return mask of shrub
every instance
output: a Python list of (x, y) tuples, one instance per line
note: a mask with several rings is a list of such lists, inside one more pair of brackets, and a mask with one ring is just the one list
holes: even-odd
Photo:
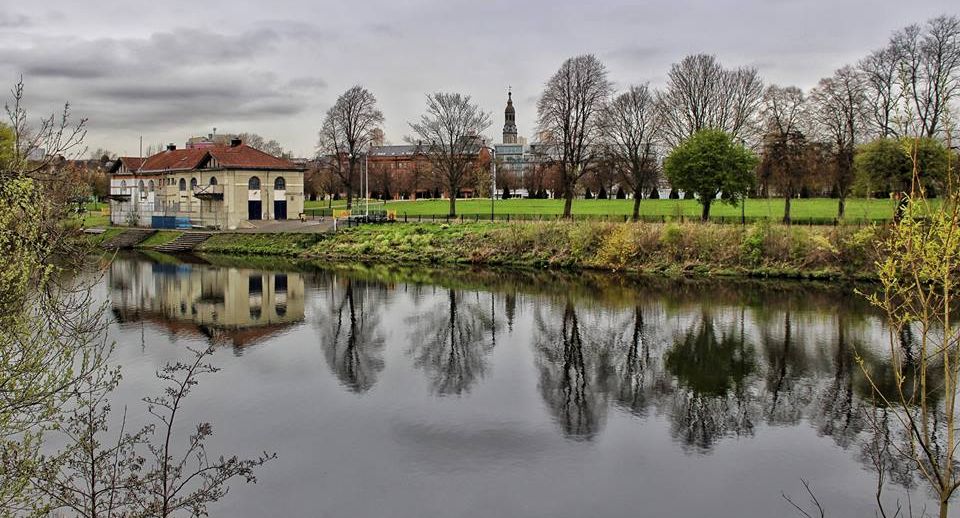
[(745, 236), (741, 244), (741, 252), (743, 261), (750, 266), (759, 266), (762, 262), (764, 255), (764, 248), (765, 242), (769, 229), (769, 224), (764, 221), (753, 224), (750, 230)]

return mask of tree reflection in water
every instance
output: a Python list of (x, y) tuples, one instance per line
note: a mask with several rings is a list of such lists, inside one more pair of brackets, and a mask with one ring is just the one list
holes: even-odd
[(554, 419), (568, 438), (579, 440), (590, 440), (602, 429), (610, 401), (626, 411), (639, 416), (645, 415), (656, 383), (664, 382), (650, 366), (658, 362), (657, 358), (651, 356), (650, 340), (644, 320), (644, 310), (638, 303), (630, 313), (604, 310), (592, 307), (577, 308), (572, 298), (566, 297), (561, 306), (539, 306), (534, 316), (536, 360), (541, 394)]
[(330, 299), (326, 308), (317, 311), (317, 324), (321, 337), (321, 343), (327, 363), (342, 385), (354, 392), (363, 393), (373, 387), (379, 373), (384, 367), (382, 356), (385, 343), (384, 337), (379, 328), (379, 312), (376, 306), (383, 298), (382, 293), (370, 293), (372, 286), (367, 283), (347, 278), (343, 283), (331, 282), (329, 288)]
[[(532, 314), (531, 336), (540, 396), (561, 433), (571, 440), (594, 440), (603, 429), (611, 411), (642, 418), (652, 413), (668, 418), (672, 437), (686, 450), (709, 454), (723, 437), (755, 435), (759, 426), (809, 426), (853, 453), (869, 469), (881, 469), (888, 480), (908, 487), (912, 482), (909, 469), (890, 450), (905, 443), (901, 426), (884, 416), (885, 410), (870, 399), (871, 392), (858, 368), (858, 357), (869, 370), (889, 371), (885, 354), (872, 345), (884, 330), (870, 312), (840, 296), (835, 299), (806, 290), (739, 289), (734, 285), (722, 285), (705, 301), (703, 287), (663, 285), (597, 294), (596, 290), (546, 283), (549, 293), (517, 291), (518, 286), (496, 277), (496, 288), (467, 290), (464, 283), (449, 282), (458, 289), (411, 283), (400, 289), (409, 291), (414, 315), (406, 321), (412, 329), (409, 352), (415, 366), (426, 374), (432, 392), (441, 396), (467, 394), (484, 376), (500, 330), (525, 332), (527, 320), (516, 315)], [(344, 317), (332, 320), (331, 330), (360, 338), (328, 341), (339, 346), (326, 350), (334, 372), (351, 387), (368, 387), (383, 364), (371, 359), (382, 346), (384, 339), (370, 340), (369, 324), (357, 326), (355, 287), (348, 283), (334, 314)], [(893, 380), (878, 377), (881, 392), (896, 389)], [(915, 346), (905, 332), (902, 346), (908, 352)]]
[(712, 314), (704, 307), (699, 321), (694, 323), (674, 341), (672, 348), (666, 352), (664, 362), (666, 368), (677, 379), (678, 388), (671, 401), (671, 414), (674, 436), (685, 445), (704, 450), (709, 449), (718, 438), (731, 433), (737, 435), (752, 434), (756, 418), (753, 397), (745, 385), (745, 379), (756, 370), (755, 353), (752, 345), (747, 342), (743, 333), (736, 333), (730, 329), (718, 330)]
[(492, 293), (489, 314), (479, 299), (479, 292), (472, 292), (476, 300), (468, 301), (469, 295), (448, 288), (446, 301), (412, 319), (415, 329), (412, 336), (410, 353), (414, 359), (415, 366), (424, 370), (428, 375), (432, 391), (438, 395), (460, 395), (466, 393), (484, 375), (487, 368), (487, 358), (494, 346), (496, 334), (501, 324), (496, 319), (494, 302)]

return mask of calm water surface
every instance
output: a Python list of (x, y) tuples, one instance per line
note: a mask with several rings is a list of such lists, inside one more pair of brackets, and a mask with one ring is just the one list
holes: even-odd
[[(857, 350), (869, 365), (883, 366), (881, 318), (847, 288), (771, 283), (636, 281), (600, 276), (515, 275), (501, 272), (294, 268), (266, 260), (257, 265), (221, 258), (175, 262), (125, 256), (112, 262), (100, 288), (115, 317), (111, 329), (124, 375), (114, 407), (126, 406), (134, 421), (146, 419), (139, 399), (158, 390), (153, 373), (166, 362), (189, 357), (188, 347), (217, 346), (212, 360), (222, 371), (202, 379), (180, 422), (184, 434), (200, 419), (214, 423), (211, 451), (252, 456), (264, 450), (277, 452), (279, 458), (261, 469), (257, 485), (235, 484), (226, 499), (212, 508), (214, 516), (445, 517), (793, 516), (781, 492), (806, 501), (801, 478), (809, 480), (831, 516), (873, 516), (875, 477), (866, 452), (874, 433), (860, 412), (869, 391), (853, 358)], [(904, 497), (903, 485), (891, 485), (888, 495)], [(928, 495), (915, 488), (914, 503)]]

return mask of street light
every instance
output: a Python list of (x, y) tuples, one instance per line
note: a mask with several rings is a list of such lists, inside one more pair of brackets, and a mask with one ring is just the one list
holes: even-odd
[(482, 144), (481, 149), (488, 149), (491, 153), (491, 169), (492, 173), (491, 180), (491, 222), (495, 222), (494, 202), (496, 194), (496, 148)]
[[(361, 187), (363, 188), (365, 200), (365, 218), (369, 218), (369, 188), (368, 165), (368, 161), (369, 149), (368, 152), (364, 154), (364, 176)], [(351, 153), (352, 154), (348, 154), (348, 159), (352, 160), (355, 156)]]
[(364, 155), (364, 175), (366, 187), (365, 190), (365, 219), (369, 219), (369, 185), (368, 166), (368, 162), (369, 150)]

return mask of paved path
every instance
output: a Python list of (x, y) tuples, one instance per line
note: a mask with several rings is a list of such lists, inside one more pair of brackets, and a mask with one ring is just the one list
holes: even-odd
[[(200, 229), (168, 229), (184, 232), (225, 233), (321, 233), (332, 232), (334, 223), (330, 217), (323, 220), (309, 220), (302, 222), (295, 220), (270, 220), (245, 222), (245, 227), (249, 222), (249, 227), (219, 231)], [(105, 228), (84, 229), (89, 233), (102, 233)], [(141, 229), (153, 233), (157, 229)]]
[(247, 222), (253, 228), (241, 228), (227, 232), (252, 233), (323, 233), (332, 231), (333, 227), (333, 221), (329, 217), (321, 221), (315, 220), (309, 220), (302, 222), (295, 220), (274, 220), (252, 221)]

